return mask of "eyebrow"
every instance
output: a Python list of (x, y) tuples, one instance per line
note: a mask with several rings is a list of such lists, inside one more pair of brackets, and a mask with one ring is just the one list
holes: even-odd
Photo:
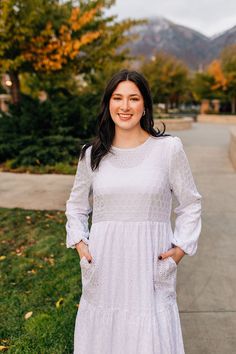
[[(135, 94), (128, 95), (131, 96), (136, 96), (140, 97), (141, 96), (137, 93)], [(123, 95), (119, 93), (113, 93), (112, 96), (114, 95), (121, 96)]]

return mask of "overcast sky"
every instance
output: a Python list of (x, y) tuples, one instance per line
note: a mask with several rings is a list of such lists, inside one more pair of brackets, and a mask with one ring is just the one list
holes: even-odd
[(140, 18), (152, 16), (162, 16), (178, 24), (181, 24), (201, 32), (206, 35), (211, 36), (228, 29), (236, 25), (236, 0), (116, 0), (116, 5), (111, 8), (108, 13), (111, 14), (117, 14), (119, 20), (129, 17), (134, 18)]

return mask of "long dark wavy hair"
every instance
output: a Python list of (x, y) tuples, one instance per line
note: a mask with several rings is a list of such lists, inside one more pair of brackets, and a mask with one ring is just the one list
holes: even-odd
[(153, 128), (154, 124), (153, 117), (153, 104), (150, 89), (147, 81), (144, 76), (136, 71), (132, 71), (124, 69), (114, 74), (108, 83), (105, 89), (101, 102), (101, 106), (97, 121), (97, 132), (93, 141), (86, 144), (81, 148), (80, 159), (83, 159), (87, 148), (92, 145), (91, 154), (91, 167), (93, 171), (98, 167), (101, 160), (110, 150), (115, 134), (115, 124), (110, 116), (109, 104), (112, 94), (120, 82), (126, 81), (128, 80), (133, 82), (139, 89), (142, 95), (144, 102), (145, 115), (143, 115), (140, 121), (140, 124), (143, 129), (151, 135), (155, 137), (162, 136), (169, 136), (169, 134), (165, 134), (166, 127), (163, 121), (163, 129), (161, 132), (157, 127), (157, 131)]

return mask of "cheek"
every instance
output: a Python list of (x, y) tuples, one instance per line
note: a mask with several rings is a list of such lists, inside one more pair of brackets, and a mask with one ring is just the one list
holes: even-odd
[(112, 113), (116, 111), (117, 110), (117, 106), (116, 102), (112, 101), (111, 101), (109, 105), (110, 114), (111, 113)]
[(133, 109), (136, 113), (141, 114), (142, 114), (143, 110), (144, 110), (144, 106), (142, 102), (138, 103), (136, 103), (133, 107)]

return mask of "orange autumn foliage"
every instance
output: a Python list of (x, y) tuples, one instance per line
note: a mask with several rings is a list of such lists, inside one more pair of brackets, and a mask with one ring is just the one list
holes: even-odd
[(212, 90), (216, 90), (222, 88), (222, 89), (226, 89), (227, 87), (227, 80), (222, 70), (221, 64), (220, 60), (217, 60), (217, 59), (213, 61), (212, 62), (208, 67), (207, 72), (214, 77), (215, 82), (212, 86)]
[(82, 28), (91, 21), (100, 7), (98, 6), (85, 12), (80, 17), (80, 9), (77, 7), (72, 9), (71, 15), (67, 23), (62, 25), (56, 34), (51, 22), (48, 22), (44, 30), (42, 30), (39, 36), (32, 38), (31, 42), (26, 44), (27, 48), (24, 52), (24, 58), (31, 63), (36, 71), (50, 72), (53, 71), (61, 70), (63, 66), (77, 57), (80, 51), (81, 47), (92, 42), (100, 36), (100, 31), (91, 31), (84, 34), (79, 37), (75, 38), (75, 34)]

